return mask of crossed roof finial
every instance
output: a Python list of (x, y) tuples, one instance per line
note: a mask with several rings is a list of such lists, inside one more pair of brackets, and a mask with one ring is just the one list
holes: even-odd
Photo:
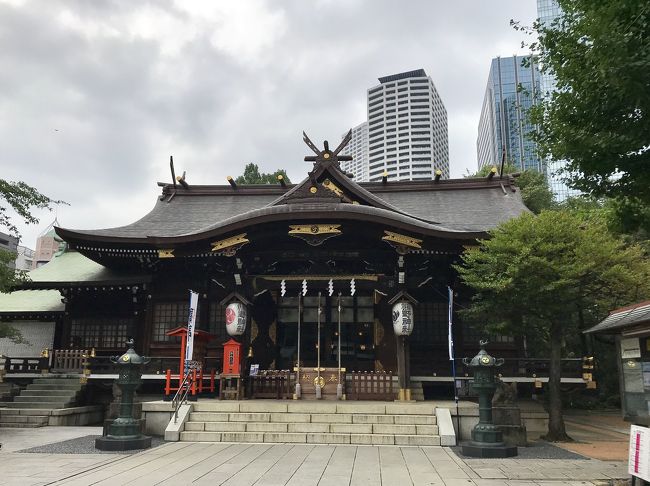
[(307, 146), (317, 155), (313, 156), (305, 156), (304, 160), (318, 164), (323, 163), (327, 163), (329, 164), (352, 160), (352, 156), (346, 155), (338, 155), (350, 141), (352, 136), (352, 131), (350, 129), (336, 149), (333, 151), (330, 150), (328, 141), (324, 141), (324, 150), (319, 150), (313, 142), (309, 138), (303, 130), (303, 139)]

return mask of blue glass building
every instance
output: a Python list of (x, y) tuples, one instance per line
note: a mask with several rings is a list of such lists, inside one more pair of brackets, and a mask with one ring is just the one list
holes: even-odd
[[(557, 200), (562, 201), (569, 197), (580, 195), (579, 191), (568, 187), (559, 171), (565, 166), (566, 162), (562, 160), (555, 160), (549, 159), (545, 161), (548, 183)], [(539, 21), (546, 27), (550, 27), (554, 21), (561, 15), (561, 9), (555, 0), (537, 0), (537, 13)], [(541, 83), (542, 95), (546, 96), (555, 90), (555, 79), (551, 74), (545, 73), (541, 73)]]
[(514, 56), (507, 58), (496, 57), (492, 60), (478, 128), (477, 151), (479, 168), (486, 166), (500, 166), (504, 154), (507, 162), (516, 166), (522, 170), (531, 169), (541, 172), (545, 170), (543, 160), (538, 156), (535, 144), (529, 136), (536, 128), (527, 121), (527, 112), (540, 94), (540, 74), (536, 65), (528, 56)]

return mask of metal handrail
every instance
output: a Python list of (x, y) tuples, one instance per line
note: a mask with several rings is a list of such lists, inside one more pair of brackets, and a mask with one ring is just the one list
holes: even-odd
[(185, 375), (177, 391), (172, 400), (172, 404), (174, 408), (174, 423), (177, 423), (178, 416), (178, 412), (181, 405), (187, 403), (187, 398), (190, 390), (193, 383), (192, 378), (194, 370), (190, 369)]

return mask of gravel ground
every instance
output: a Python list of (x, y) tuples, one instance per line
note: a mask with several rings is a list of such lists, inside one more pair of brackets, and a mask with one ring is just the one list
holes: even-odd
[[(589, 460), (589, 458), (572, 452), (556, 446), (548, 442), (542, 441), (530, 441), (528, 447), (518, 447), (518, 455), (513, 458), (526, 459), (558, 459), (581, 460)], [(452, 450), (460, 457), (464, 459), (474, 459), (474, 458), (463, 455), (460, 447), (453, 447)]]
[[(77, 438), (27, 449), (16, 451), (22, 453), (40, 453), (63, 454), (94, 454), (98, 453), (105, 454), (129, 454), (141, 452), (142, 449), (126, 451), (106, 451), (95, 449), (95, 439), (101, 436), (96, 435), (89, 435)], [(152, 437), (152, 448), (165, 443), (162, 438)]]

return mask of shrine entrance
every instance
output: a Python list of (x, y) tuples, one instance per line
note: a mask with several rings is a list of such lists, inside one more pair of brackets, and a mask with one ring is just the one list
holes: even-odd
[[(299, 321), (299, 296), (286, 296), (279, 299), (277, 317), (278, 369), (293, 369), (298, 361), (298, 346), (300, 346), (300, 368), (313, 369), (320, 363), (321, 368), (338, 371), (339, 355), (339, 342), (341, 367), (348, 371), (375, 371), (375, 325), (373, 295), (340, 296), (340, 341), (339, 337), (339, 295), (321, 295), (319, 303), (319, 296), (310, 296), (300, 297), (300, 311), (301, 315)], [(320, 350), (318, 322), (319, 306), (320, 308)], [(298, 339), (298, 328), (300, 320), (300, 343)]]

